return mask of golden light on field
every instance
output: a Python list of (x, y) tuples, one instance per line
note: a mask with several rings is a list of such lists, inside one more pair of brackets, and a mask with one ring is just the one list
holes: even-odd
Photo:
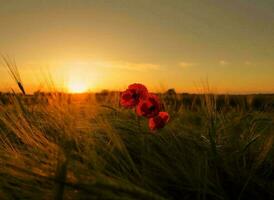
[(87, 92), (88, 88), (88, 86), (83, 82), (70, 82), (68, 85), (68, 92), (73, 93), (82, 93)]

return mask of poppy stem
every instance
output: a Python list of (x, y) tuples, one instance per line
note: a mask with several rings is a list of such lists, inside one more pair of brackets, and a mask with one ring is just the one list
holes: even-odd
[(137, 117), (136, 121), (137, 119), (138, 132), (142, 133), (141, 132), (141, 119), (138, 115)]

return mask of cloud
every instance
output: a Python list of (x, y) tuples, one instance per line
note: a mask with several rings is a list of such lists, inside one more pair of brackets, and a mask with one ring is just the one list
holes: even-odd
[(153, 70), (156, 71), (161, 70), (161, 66), (157, 64), (147, 63), (137, 63), (133, 62), (119, 61), (115, 61), (113, 62), (97, 62), (93, 64), (97, 64), (95, 65), (100, 66), (108, 68), (119, 69), (133, 71), (149, 71)]
[(148, 63), (135, 63), (129, 62), (125, 62), (123, 63), (119, 63), (115, 65), (115, 67), (128, 70), (135, 71), (143, 71), (156, 70), (160, 70), (160, 65)]
[(220, 60), (219, 63), (221, 65), (228, 65), (229, 63), (229, 62), (224, 60)]
[(180, 62), (179, 65), (180, 67), (185, 68), (186, 68), (196, 65), (196, 63), (186, 62)]
[(255, 64), (249, 61), (245, 61), (244, 64), (247, 65), (252, 65)]

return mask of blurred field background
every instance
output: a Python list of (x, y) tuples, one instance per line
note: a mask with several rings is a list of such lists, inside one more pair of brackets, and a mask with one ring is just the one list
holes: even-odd
[(248, 95), (176, 94), (175, 90), (171, 89), (159, 95), (166, 109), (170, 114), (171, 120), (164, 129), (154, 132), (149, 131), (146, 119), (137, 120), (134, 110), (126, 110), (119, 106), (119, 92), (103, 91), (99, 93), (74, 94), (37, 92), (32, 95), (23, 95), (12, 93), (0, 93), (0, 199), (145, 199), (274, 199), (274, 145), (274, 95)]

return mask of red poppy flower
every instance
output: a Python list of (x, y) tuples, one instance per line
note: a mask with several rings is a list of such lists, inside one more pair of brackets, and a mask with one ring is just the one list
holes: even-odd
[(140, 101), (140, 103), (138, 104), (136, 112), (137, 112), (137, 115), (142, 116), (149, 118), (156, 116), (159, 114), (161, 106), (160, 104), (160, 100), (159, 100), (158, 96), (157, 96), (153, 94), (149, 94), (147, 98)]
[(136, 83), (134, 84), (129, 85), (127, 90), (121, 93), (120, 102), (121, 105), (127, 108), (131, 108), (135, 106), (139, 103), (141, 99), (145, 99), (148, 95), (148, 91), (146, 87), (145, 86), (141, 84)]
[(149, 119), (149, 128), (152, 130), (160, 129), (164, 127), (165, 125), (169, 120), (169, 114), (166, 112), (160, 112), (159, 115), (158, 115), (154, 117)]

